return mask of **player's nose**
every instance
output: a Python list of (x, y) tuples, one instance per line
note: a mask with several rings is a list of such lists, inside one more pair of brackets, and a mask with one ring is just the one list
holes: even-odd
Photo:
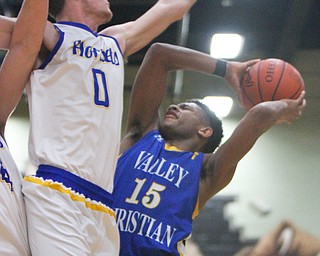
[(168, 107), (167, 111), (169, 110), (173, 110), (176, 111), (180, 108), (176, 105), (172, 104)]

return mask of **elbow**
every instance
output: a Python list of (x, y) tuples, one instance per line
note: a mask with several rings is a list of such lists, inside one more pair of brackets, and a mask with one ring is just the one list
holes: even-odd
[(149, 60), (155, 61), (162, 64), (160, 65), (168, 70), (170, 69), (170, 62), (171, 64), (170, 58), (172, 57), (170, 54), (170, 52), (171, 46), (167, 44), (163, 43), (155, 43), (151, 45), (146, 56)]
[(160, 57), (164, 54), (166, 54), (168, 46), (168, 45), (164, 43), (160, 43), (156, 42), (158, 43), (153, 43), (149, 49), (148, 52), (149, 55), (154, 56)]

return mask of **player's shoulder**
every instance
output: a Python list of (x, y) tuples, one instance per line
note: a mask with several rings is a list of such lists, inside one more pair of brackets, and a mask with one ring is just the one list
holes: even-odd
[(126, 41), (127, 39), (126, 34), (127, 36), (126, 29), (127, 31), (125, 23), (120, 25), (116, 25), (108, 27), (98, 33), (101, 35), (106, 36), (114, 38), (117, 42), (122, 52), (124, 53), (126, 48)]

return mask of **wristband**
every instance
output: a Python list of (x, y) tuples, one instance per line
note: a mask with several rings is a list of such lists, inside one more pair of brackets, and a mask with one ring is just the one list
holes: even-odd
[(217, 59), (216, 62), (216, 66), (214, 72), (212, 74), (217, 76), (224, 77), (226, 73), (226, 70), (227, 62), (223, 60), (219, 59)]

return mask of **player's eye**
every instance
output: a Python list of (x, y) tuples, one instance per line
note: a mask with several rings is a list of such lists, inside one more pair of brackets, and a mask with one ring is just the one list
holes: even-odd
[(181, 104), (180, 106), (179, 104), (179, 108), (184, 109), (185, 110), (189, 108), (189, 106), (185, 104)]

